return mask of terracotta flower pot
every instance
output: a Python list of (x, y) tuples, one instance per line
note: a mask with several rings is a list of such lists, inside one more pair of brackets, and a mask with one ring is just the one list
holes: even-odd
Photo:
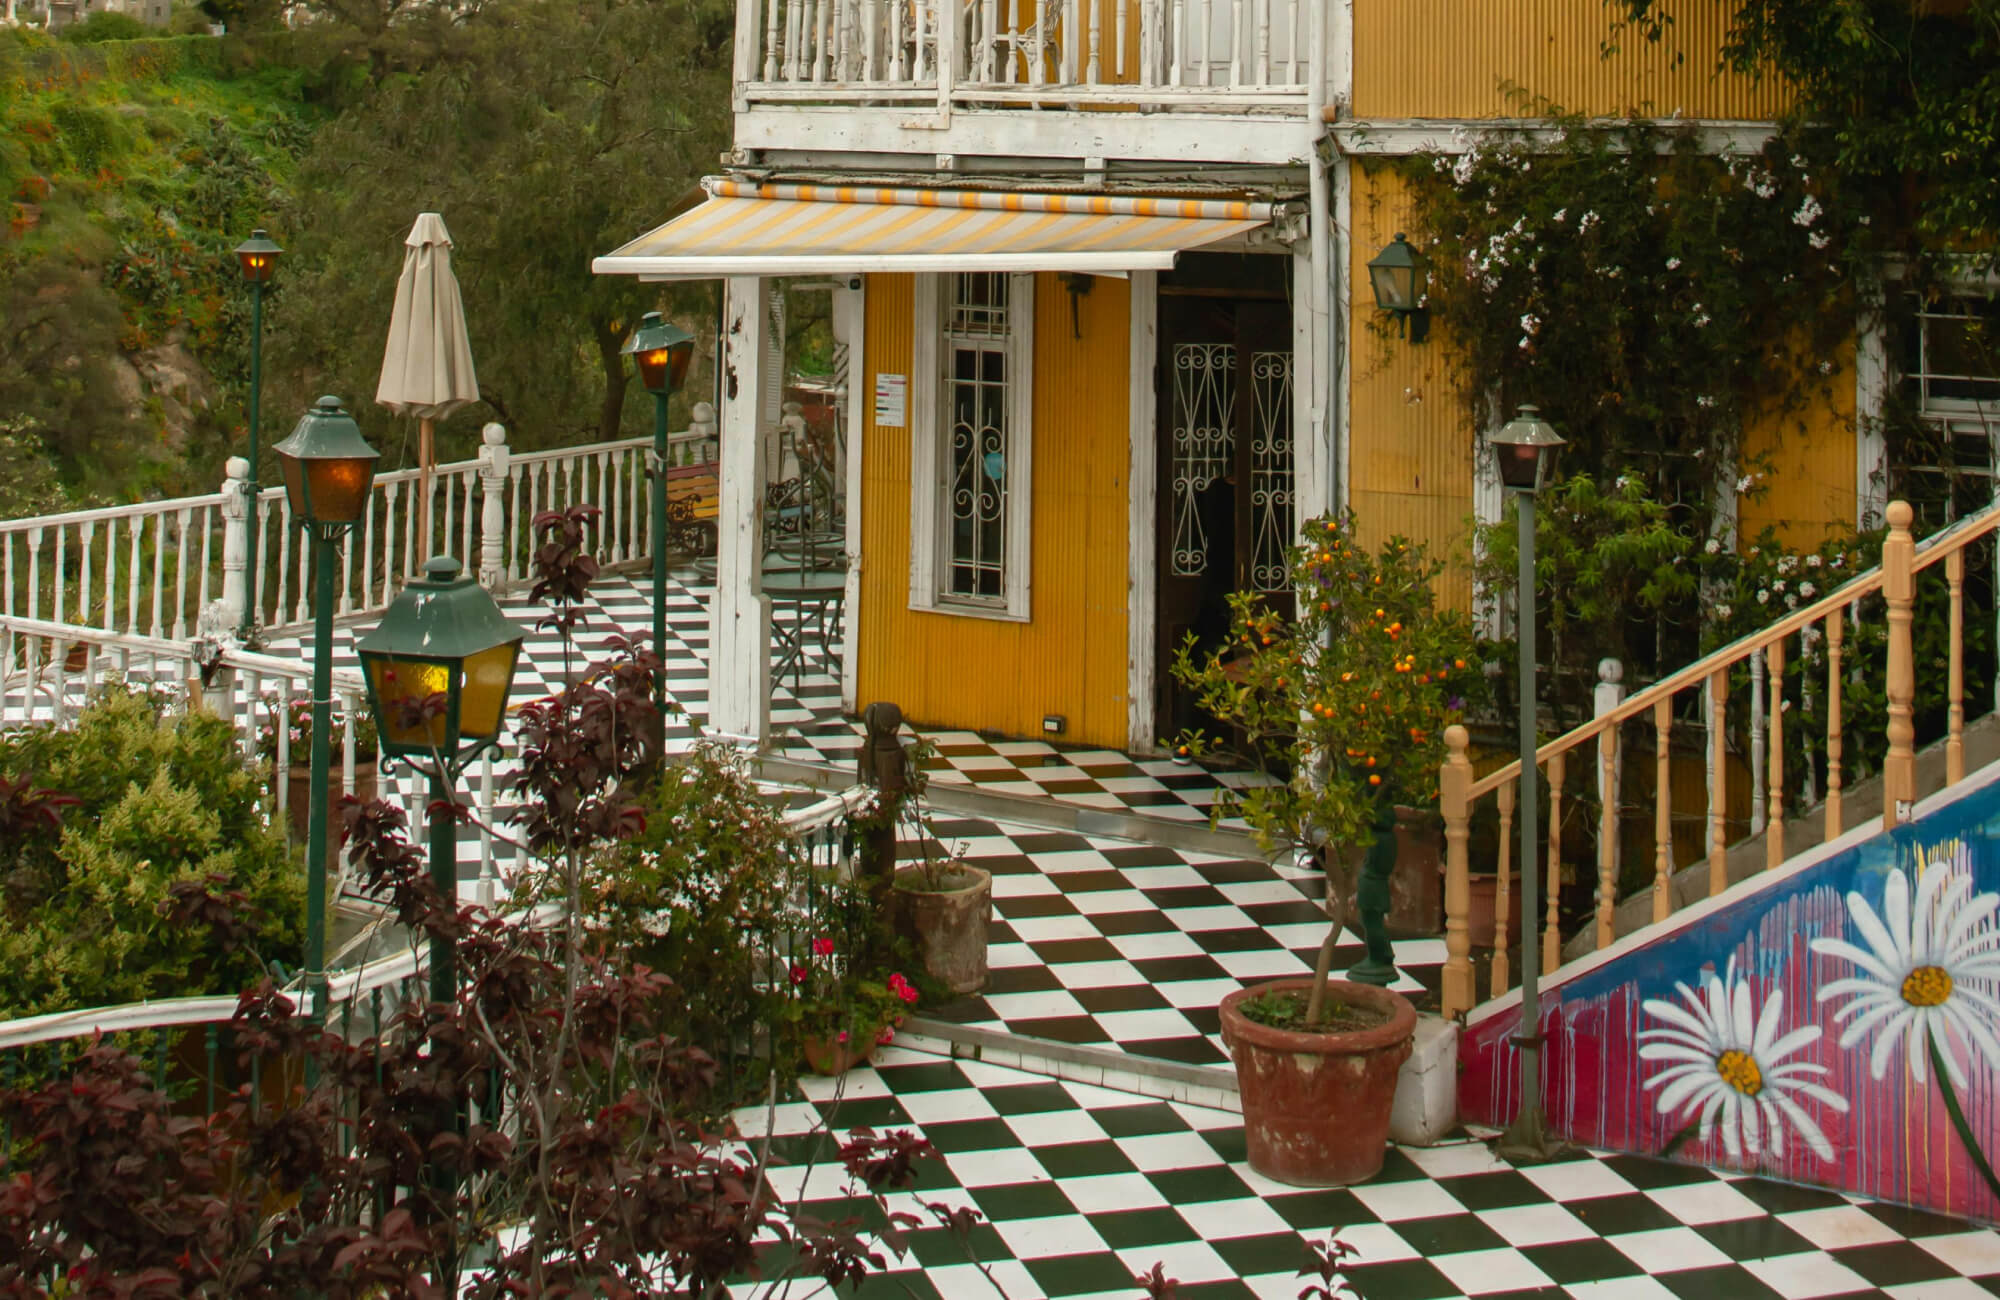
[(983, 870), (961, 865), (953, 867), (941, 892), (926, 889), (921, 866), (905, 868), (897, 873), (891, 895), (891, 911), (897, 935), (915, 944), (927, 973), (957, 995), (975, 992), (984, 987), (988, 980), (987, 929), (991, 914), (991, 874)]
[[(1470, 896), (1468, 923), (1470, 943), (1475, 948), (1495, 947), (1497, 890), (1498, 880), (1497, 872), (1469, 875)], [(1517, 941), (1521, 931), (1521, 911), (1520, 874), (1517, 870), (1509, 876), (1509, 911), (1505, 944), (1510, 947)]]
[[(310, 800), (310, 763), (294, 763), (287, 772), (287, 809), (294, 839), (304, 841), (309, 834)], [(375, 757), (356, 761), (354, 795), (364, 801), (374, 800), (378, 791), (378, 766)], [(330, 774), (328, 801), (329, 844), (337, 842), (339, 834), (339, 807), (343, 794), (339, 758), (335, 758)]]
[(1222, 1035), (1231, 1052), (1239, 1083), (1249, 1164), (1262, 1175), (1297, 1186), (1340, 1186), (1367, 1180), (1382, 1169), (1399, 1070), (1410, 1053), (1417, 1014), (1406, 999), (1385, 989), (1336, 980), (1328, 985), (1331, 999), (1387, 1013), (1387, 1023), (1361, 1031), (1306, 1033), (1271, 1028), (1249, 1020), (1239, 1009), (1242, 1002), (1266, 992), (1286, 990), (1311, 991), (1311, 979), (1289, 979), (1265, 983), (1230, 994), (1221, 1004)]
[(866, 1064), (872, 1057), (877, 1042), (871, 1037), (856, 1037), (851, 1035), (847, 1041), (841, 1043), (834, 1036), (824, 1035), (806, 1038), (803, 1049), (808, 1067), (816, 1074), (831, 1077), (839, 1076), (858, 1065)]

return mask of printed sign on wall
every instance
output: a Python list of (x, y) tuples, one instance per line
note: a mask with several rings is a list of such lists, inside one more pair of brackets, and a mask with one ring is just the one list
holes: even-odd
[(875, 378), (874, 403), (874, 423), (879, 427), (904, 427), (906, 423), (907, 389), (907, 376), (903, 374), (878, 373)]

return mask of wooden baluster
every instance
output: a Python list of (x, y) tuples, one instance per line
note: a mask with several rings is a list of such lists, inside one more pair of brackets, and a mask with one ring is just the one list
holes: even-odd
[(1442, 974), (1442, 1011), (1448, 1018), (1470, 1009), (1476, 998), (1476, 985), (1470, 959), (1469, 913), (1470, 903), (1468, 836), (1472, 771), (1466, 753), (1468, 734), (1464, 727), (1455, 724), (1445, 729), (1446, 757), (1439, 775), (1440, 807), (1445, 824), (1446, 854), (1445, 904), (1446, 924), (1446, 959)]
[[(277, 582), (272, 605), (274, 623), (287, 620), (288, 600), (288, 583), (291, 569), (290, 556), (292, 529), (289, 501), (281, 498), (277, 504), (276, 519), (278, 534)], [(265, 601), (268, 584), (260, 579), (258, 585), (258, 597), (260, 605)]]
[(1271, 46), (1271, 0), (1256, 0), (1255, 11), (1256, 33), (1255, 55), (1256, 83), (1261, 86), (1270, 84)]
[(1949, 594), (1949, 654), (1948, 687), (1949, 715), (1946, 749), (1946, 785), (1954, 786), (1963, 780), (1965, 773), (1963, 734), (1965, 714), (1964, 703), (1963, 626), (1964, 550), (1960, 546), (1947, 555), (1945, 562)]
[(1843, 798), (1842, 748), (1842, 656), (1846, 613), (1843, 607), (1835, 609), (1828, 617), (1826, 624), (1828, 647), (1828, 681), (1827, 790), (1824, 805), (1825, 812), (1824, 841), (1830, 842), (1842, 833)]
[(768, 0), (765, 36), (765, 53), (762, 78), (767, 82), (775, 82), (778, 78), (778, 43), (781, 25), (779, 20), (780, 0)]
[(199, 592), (195, 607), (197, 619), (201, 610), (207, 607), (209, 600), (211, 567), (213, 559), (214, 507), (202, 507), (200, 514), (200, 534), (202, 538), (202, 551), (200, 567)]
[(372, 494), (362, 521), (362, 536), (359, 593), (360, 608), (366, 609), (373, 608), (376, 521), (378, 497)]
[(251, 493), (246, 505), (247, 521), (251, 534), (248, 562), (255, 567), (251, 570), (256, 576), (256, 607), (247, 613), (252, 627), (263, 621), (263, 609), (272, 594), (266, 566), (267, 550), (267, 515), (266, 506), (259, 493)]
[[(290, 818), (286, 815), (289, 805), (291, 755), (289, 735), (294, 703), (294, 679), (286, 677), (281, 679), (274, 706), (274, 720), (276, 747), (273, 788), (278, 815), (274, 819), (283, 829), (289, 842), (292, 835)], [(261, 698), (253, 693), (250, 700), (253, 747), (256, 728), (255, 710)]]
[(1171, 84), (1183, 84), (1189, 56), (1188, 30), (1189, 26), (1189, 12), (1195, 0), (1175, 0), (1171, 13), (1173, 30), (1171, 35), (1172, 49)]
[[(167, 543), (167, 517), (164, 512), (152, 516), (154, 539), (151, 591), (151, 616), (149, 626), (150, 635), (157, 639), (164, 637), (166, 625), (163, 620), (164, 566)], [(137, 628), (137, 610), (134, 614), (134, 630)]]
[[(125, 630), (136, 633), (139, 627), (139, 576), (143, 563), (143, 520), (140, 516), (127, 519), (127, 531), (129, 535), (129, 551), (127, 565), (127, 600)], [(107, 590), (107, 626), (113, 625), (109, 609), (111, 593)]]
[(1617, 839), (1619, 832), (1617, 777), (1619, 737), (1619, 727), (1614, 722), (1599, 733), (1599, 762), (1601, 798), (1598, 853), (1598, 884), (1596, 904), (1596, 946), (1601, 949), (1610, 946), (1616, 937), (1617, 871)]
[(1128, 14), (1136, 0), (1106, 0), (1115, 5), (1115, 24), (1114, 79), (1122, 83), (1126, 80), (1126, 51), (1128, 40)]
[(1916, 797), (1913, 707), (1914, 697), (1913, 639), (1915, 542), (1909, 531), (1914, 512), (1906, 501), (1891, 502), (1886, 512), (1890, 528), (1882, 553), (1883, 592), (1887, 605), (1888, 640), (1886, 681), (1888, 746), (1883, 768), (1883, 829), (1892, 829), (1910, 816)]
[[(521, 505), (521, 488), (529, 473), (519, 468), (511, 468), (509, 479), (510, 514), (507, 530), (507, 543), (510, 549), (507, 564), (517, 582), (525, 580), (527, 568), (527, 557), (531, 551), (531, 546), (520, 542), (517, 535), (528, 532), (531, 528), (531, 521), (523, 515)], [(532, 514), (532, 495), (530, 495), (530, 511)], [(530, 534), (527, 542), (533, 542)]]
[(1082, 0), (1089, 7), (1088, 40), (1088, 57), (1086, 78), (1087, 84), (1096, 85), (1101, 83), (1101, 51), (1103, 8), (1107, 0)]
[(1709, 851), (1710, 897), (1720, 895), (1727, 887), (1726, 798), (1726, 708), (1729, 670), (1724, 666), (1712, 673), (1709, 682), (1709, 748), (1711, 767), (1709, 802), (1710, 846)]
[[(90, 622), (91, 555), (95, 534), (95, 522), (86, 521), (79, 526), (79, 544), (81, 552), (80, 583), (75, 623), (86, 625)], [(66, 574), (64, 562), (63, 541), (67, 529), (59, 529), (57, 553), (56, 622), (64, 622), (64, 589)]]
[(1289, 55), (1287, 63), (1287, 83), (1295, 85), (1305, 82), (1309, 65), (1304, 56), (1304, 45), (1307, 38), (1303, 23), (1306, 5), (1312, 0), (1287, 0), (1290, 17), (1290, 34)]
[(1673, 871), (1670, 736), (1672, 721), (1672, 698), (1663, 698), (1655, 702), (1654, 715), (1656, 734), (1655, 846), (1655, 876), (1653, 890), (1652, 920), (1655, 924), (1666, 920), (1671, 912), (1672, 877)]
[(1566, 772), (1566, 754), (1557, 752), (1548, 762), (1549, 817), (1548, 828), (1546, 925), (1542, 937), (1543, 974), (1552, 973), (1559, 965), (1561, 944), (1558, 899), (1561, 882), (1561, 842), (1563, 789)]
[[(11, 615), (16, 611), (16, 601), (14, 575), (14, 553), (13, 549), (14, 533), (0, 533), (0, 613)], [(0, 658), (0, 665), (11, 666), (11, 658)]]
[(1245, 84), (1244, 51), (1245, 26), (1243, 4), (1245, 0), (1231, 0), (1229, 47), (1230, 87), (1241, 87)]
[(51, 593), (53, 612), (52, 620), (59, 623), (65, 621), (67, 528), (59, 525), (54, 532), (53, 565), (51, 580)]
[(1515, 937), (1510, 915), (1513, 901), (1511, 883), (1514, 836), (1512, 830), (1518, 786), (1518, 780), (1501, 784), (1496, 791), (1499, 820), (1498, 856), (1494, 906), (1494, 945), (1491, 976), (1491, 996), (1497, 997), (1506, 991), (1510, 980), (1510, 944)]
[(1769, 687), (1769, 722), (1767, 734), (1769, 777), (1767, 783), (1766, 850), (1766, 870), (1775, 869), (1785, 860), (1783, 761), (1784, 670), (1786, 654), (1782, 637), (1766, 647)]
[(1213, 0), (1201, 0), (1201, 25), (1202, 55), (1199, 84), (1206, 86), (1211, 84), (1212, 77), (1214, 32), (1213, 19)]
[(462, 495), (460, 503), (460, 557), (468, 572), (477, 572), (474, 557), (474, 501), (476, 482), (476, 470), (461, 471), (458, 481)]
[(176, 547), (176, 561), (175, 600), (171, 635), (174, 640), (186, 640), (187, 580), (188, 558), (192, 543), (193, 512), (184, 506), (178, 513), (178, 543)]

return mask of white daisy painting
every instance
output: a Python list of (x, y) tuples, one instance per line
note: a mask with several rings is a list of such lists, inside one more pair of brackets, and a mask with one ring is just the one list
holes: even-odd
[(1851, 964), (1854, 973), (1823, 985), (1817, 996), (1821, 1002), (1844, 998), (1833, 1014), (1842, 1027), (1839, 1046), (1849, 1049), (1875, 1035), (1869, 1054), (1870, 1074), (1883, 1080), (1899, 1046), (1912, 1078), (1925, 1083), (1931, 1063), (1939, 1063), (1959, 1089), (1968, 1086), (1962, 1057), (1985, 1060), (1984, 1069), (2000, 1073), (2000, 1000), (1995, 991), (2000, 982), (2000, 893), (1976, 893), (1967, 852), (1955, 844), (1919, 863), (1913, 898), (1911, 880), (1900, 867), (1887, 873), (1880, 914), (1857, 890), (1846, 894), (1847, 911), (1860, 945), (1836, 938), (1816, 938), (1810, 946), (1815, 953)]
[(1681, 1001), (1646, 999), (1641, 1008), (1655, 1023), (1640, 1033), (1640, 1059), (1667, 1065), (1644, 1082), (1645, 1090), (1659, 1089), (1655, 1104), (1659, 1115), (1679, 1114), (1694, 1121), (1703, 1140), (1718, 1137), (1733, 1160), (1768, 1151), (1776, 1158), (1784, 1156), (1788, 1129), (1823, 1161), (1834, 1160), (1834, 1150), (1819, 1123), (1801, 1102), (1811, 1102), (1837, 1113), (1847, 1113), (1848, 1101), (1819, 1082), (1828, 1069), (1817, 1062), (1792, 1059), (1823, 1036), (1817, 1024), (1784, 1031), (1782, 992), (1772, 991), (1759, 1009), (1751, 985), (1731, 958), (1725, 975), (1709, 972), (1703, 991), (1677, 982)]

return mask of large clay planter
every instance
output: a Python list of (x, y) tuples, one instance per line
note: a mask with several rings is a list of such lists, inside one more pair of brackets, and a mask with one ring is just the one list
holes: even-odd
[[(1396, 938), (1434, 937), (1443, 931), (1441, 820), (1431, 810), (1397, 806), (1396, 830), (1397, 856), (1390, 883), (1391, 901), (1385, 924), (1390, 935)], [(1355, 895), (1363, 853), (1344, 849), (1326, 859), (1329, 886), (1341, 916), (1349, 918), (1348, 927), (1359, 934), (1361, 921), (1355, 907)]]
[(816, 1074), (831, 1077), (840, 1076), (855, 1066), (867, 1063), (871, 1058), (876, 1045), (875, 1040), (869, 1037), (857, 1038), (851, 1036), (845, 1044), (829, 1036), (814, 1036), (804, 1040), (803, 1049), (808, 1067)]
[(890, 900), (896, 933), (916, 946), (926, 972), (956, 995), (976, 992), (985, 986), (988, 978), (987, 931), (991, 913), (991, 875), (984, 870), (960, 865), (953, 868), (946, 883), (952, 887), (934, 892), (925, 888), (922, 867), (907, 867), (896, 874)]
[(1241, 1003), (1267, 990), (1311, 990), (1310, 978), (1268, 982), (1228, 995), (1221, 1004), (1221, 1031), (1232, 1055), (1239, 1083), (1249, 1164), (1266, 1177), (1297, 1186), (1340, 1186), (1364, 1181), (1381, 1171), (1398, 1075), (1411, 1050), (1417, 1015), (1406, 998), (1384, 989), (1343, 981), (1330, 982), (1329, 996), (1340, 1002), (1376, 1008), (1389, 1014), (1386, 1024), (1355, 1032), (1306, 1033), (1275, 1029), (1252, 1022), (1238, 1010)]
[[(294, 763), (287, 772), (287, 807), (294, 839), (303, 842), (309, 834), (310, 800), (310, 764)], [(340, 759), (336, 756), (329, 774), (328, 813), (329, 843), (337, 842), (340, 831), (339, 808), (342, 796)], [(354, 795), (365, 802), (374, 800), (378, 789), (378, 761), (372, 756), (356, 761)]]
[[(1475, 948), (1496, 947), (1496, 913), (1498, 878), (1497, 872), (1469, 875), (1469, 898), (1468, 925), (1470, 945)], [(1509, 884), (1509, 909), (1505, 945), (1511, 948), (1520, 936), (1521, 914), (1520, 872), (1511, 873)]]

